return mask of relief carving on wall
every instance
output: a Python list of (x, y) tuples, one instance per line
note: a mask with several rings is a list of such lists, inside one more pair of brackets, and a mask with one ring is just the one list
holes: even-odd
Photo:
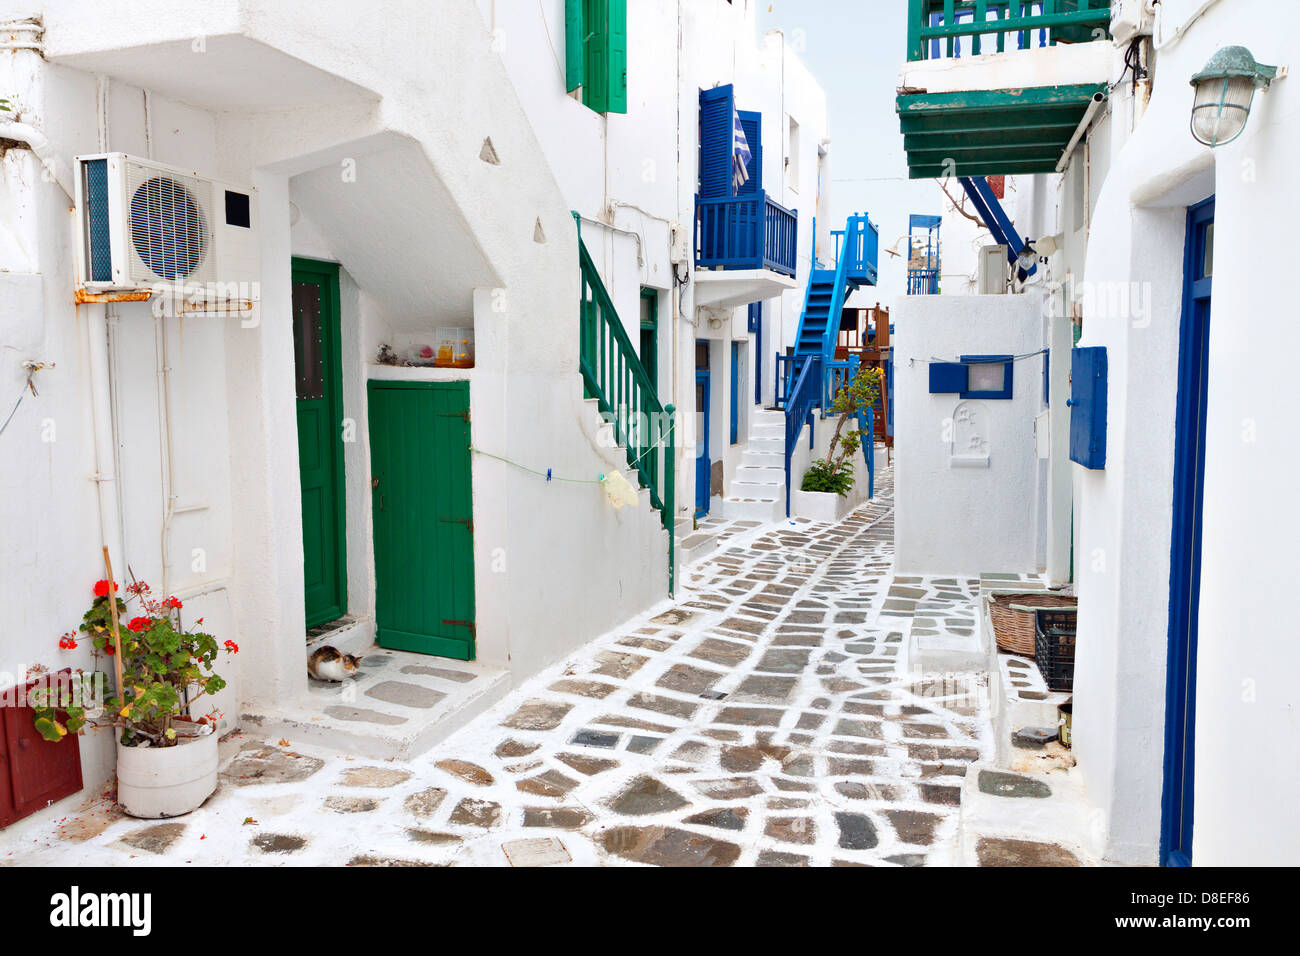
[(989, 419), (987, 411), (983, 403), (976, 401), (962, 401), (955, 407), (952, 418), (950, 457), (950, 467), (989, 467), (990, 456)]

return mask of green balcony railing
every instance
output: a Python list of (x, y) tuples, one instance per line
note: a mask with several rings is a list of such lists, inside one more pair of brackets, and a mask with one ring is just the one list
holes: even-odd
[(579, 359), (587, 396), (596, 399), (603, 417), (612, 425), (617, 441), (625, 447), (627, 464), (637, 475), (641, 486), (649, 489), (650, 504), (660, 511), (667, 532), (669, 593), (675, 592), (675, 408), (661, 403), (655, 385), (640, 360), (583, 241), (579, 235), (579, 253), (581, 281)]
[(1061, 43), (1077, 43), (1108, 38), (1111, 15), (1111, 0), (909, 0), (908, 31), (908, 61), (917, 61), (1049, 46)]

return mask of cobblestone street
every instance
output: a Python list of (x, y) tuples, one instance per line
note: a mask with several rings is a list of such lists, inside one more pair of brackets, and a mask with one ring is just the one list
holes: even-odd
[(7, 862), (146, 863), (337, 865), (553, 864), (770, 865), (932, 865), (952, 862), (960, 789), (968, 763), (986, 758), (990, 747), (981, 682), (914, 674), (907, 661), (912, 625), (924, 636), (961, 640), (974, 630), (974, 582), (954, 579), (892, 581), (892, 475), (878, 475), (878, 498), (834, 525), (799, 522), (737, 532), (711, 557), (684, 571), (676, 605), (656, 608), (586, 646), (518, 689), (458, 733), (414, 761), (384, 763), (337, 755), (288, 741), (260, 740), (247, 730), (226, 743), (221, 787), (201, 810), (175, 821), (156, 823), (122, 818), (107, 800), (23, 837)]

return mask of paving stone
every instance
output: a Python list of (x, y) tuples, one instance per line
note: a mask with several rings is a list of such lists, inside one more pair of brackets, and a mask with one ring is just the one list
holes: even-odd
[(715, 809), (708, 810), (686, 817), (683, 822), (722, 829), (739, 831), (743, 829), (748, 815), (748, 810), (743, 807), (723, 807)]
[(340, 785), (353, 787), (383, 789), (397, 786), (411, 779), (412, 773), (404, 769), (377, 767), (359, 767), (345, 769), (339, 780)]
[(1056, 727), (1026, 727), (1014, 732), (1012, 739), (1013, 745), (1019, 748), (1038, 750), (1044, 749), (1047, 743), (1057, 739), (1058, 733)]
[(382, 682), (366, 690), (364, 695), (384, 702), (417, 709), (430, 709), (446, 698), (447, 694), (420, 684), (402, 681), (391, 680)]
[(509, 841), (502, 844), (502, 850), (512, 867), (534, 867), (562, 865), (571, 861), (571, 857), (564, 845), (559, 839), (552, 837), (545, 838), (528, 838)]
[(626, 679), (639, 670), (650, 658), (634, 654), (609, 651), (600, 651), (595, 654), (594, 658), (598, 664), (593, 673), (618, 679)]
[(785, 843), (806, 844), (813, 844), (816, 839), (816, 826), (814, 820), (809, 817), (773, 817), (768, 819), (764, 830), (764, 834)]
[(651, 619), (652, 623), (675, 626), (688, 623), (695, 618), (695, 614), (680, 608), (673, 608)]
[(436, 763), (437, 767), (476, 786), (489, 786), (495, 782), (493, 775), (483, 767), (467, 761), (456, 759), (446, 759)]
[(440, 788), (432, 787), (410, 795), (405, 799), (404, 806), (407, 811), (419, 817), (425, 817), (433, 815), (447, 797), (447, 790)]
[(289, 834), (259, 833), (252, 838), (251, 844), (264, 853), (285, 854), (296, 852), (307, 845), (307, 839), (301, 836)]
[(626, 750), (640, 754), (648, 754), (653, 752), (662, 742), (662, 738), (635, 735), (630, 738)]
[(432, 676), (458, 683), (468, 683), (478, 678), (474, 673), (424, 665), (406, 665), (399, 669), (401, 673), (407, 674)]
[(797, 678), (755, 674), (744, 679), (733, 694), (733, 699), (768, 703), (785, 703), (797, 684)]
[(862, 850), (874, 848), (879, 842), (874, 824), (870, 818), (862, 814), (843, 812), (835, 812), (835, 819), (839, 829), (838, 844), (843, 849)]
[(723, 675), (715, 672), (685, 664), (677, 664), (669, 668), (656, 682), (656, 686), (669, 690), (692, 695), (701, 695), (711, 690), (713, 686)]
[(463, 842), (462, 837), (451, 833), (436, 831), (432, 831), (416, 828), (408, 828), (405, 832), (407, 837), (414, 842), (427, 845), (438, 846), (456, 845)]
[(1019, 840), (983, 837), (977, 841), (976, 854), (980, 867), (1068, 867), (1079, 866), (1080, 862), (1074, 854), (1058, 844)]
[(242, 750), (230, 762), (220, 776), (222, 780), (240, 787), (268, 784), (292, 783), (304, 780), (319, 771), (324, 765), (324, 760), (281, 750), (273, 747), (253, 746)]
[(145, 827), (127, 834), (121, 838), (121, 842), (133, 848), (157, 855), (162, 855), (180, 838), (187, 826), (182, 823), (162, 823)]
[(625, 717), (621, 715), (606, 715), (595, 718), (595, 722), (628, 729), (648, 731), (667, 735), (671, 733), (677, 728), (636, 718)]
[(352, 722), (367, 723), (385, 726), (397, 726), (407, 723), (407, 718), (403, 716), (385, 713), (371, 709), (339, 705), (331, 705), (324, 708), (325, 715), (338, 719)]
[(741, 707), (724, 707), (716, 719), (717, 723), (748, 726), (778, 726), (785, 711), (771, 708)]
[(503, 721), (503, 726), (524, 730), (534, 730), (541, 731), (552, 730), (559, 726), (573, 705), (537, 699), (526, 701), (513, 715)]
[(811, 651), (803, 648), (775, 648), (767, 651), (762, 657), (756, 667), (758, 671), (792, 674), (801, 674), (808, 665)]
[(619, 766), (618, 760), (599, 758), (581, 754), (561, 753), (557, 755), (557, 759), (567, 764), (584, 775), (592, 776), (613, 768)]
[(689, 656), (711, 662), (726, 667), (733, 667), (738, 665), (751, 655), (752, 647), (731, 641), (726, 641), (714, 638), (706, 638), (690, 652)]
[(564, 693), (596, 699), (602, 699), (618, 689), (617, 685), (594, 681), (575, 679), (564, 679), (549, 685), (549, 690), (558, 693)]
[(346, 865), (350, 867), (428, 867), (446, 864), (436, 864), (420, 861), (366, 854), (352, 857)]
[(679, 700), (668, 696), (645, 693), (638, 693), (631, 696), (627, 702), (627, 706), (638, 709), (644, 709), (683, 719), (690, 719), (699, 708), (699, 704)]
[(933, 843), (937, 826), (942, 818), (935, 814), (903, 809), (888, 809), (883, 812), (893, 827), (901, 842), (912, 844), (929, 845)]
[(806, 856), (770, 850), (765, 850), (760, 852), (755, 864), (760, 867), (806, 867), (810, 865), (810, 859)]
[(595, 819), (586, 809), (579, 807), (525, 807), (523, 823), (524, 827), (553, 828), (558, 829), (579, 830)]
[(511, 738), (507, 738), (495, 748), (494, 753), (497, 757), (508, 758), (526, 756), (535, 752), (541, 746), (539, 743), (519, 741)]
[(503, 812), (500, 804), (490, 801), (464, 797), (454, 809), (449, 819), (452, 824), (457, 824), (485, 828), (495, 827), (500, 821)]
[(919, 867), (925, 864), (926, 858), (924, 854), (914, 853), (907, 854), (897, 854), (886, 857), (886, 861), (894, 863), (900, 866), (911, 867)]
[(742, 799), (757, 795), (763, 792), (763, 787), (752, 777), (732, 777), (723, 779), (700, 781), (694, 781), (694, 785), (699, 792), (707, 798), (715, 800), (727, 800)]
[(643, 775), (637, 777), (608, 802), (608, 807), (618, 813), (634, 816), (666, 812), (685, 806), (687, 802), (681, 795), (653, 777)]
[(601, 836), (601, 845), (606, 852), (637, 862), (659, 866), (677, 867), (682, 866), (728, 866), (733, 864), (740, 854), (740, 848), (736, 844), (681, 829), (657, 827), (618, 827), (605, 831)]
[(922, 784), (918, 787), (924, 802), (935, 804), (956, 806), (960, 805), (960, 787), (954, 786), (945, 786), (930, 784)]
[(341, 813), (352, 813), (369, 812), (378, 808), (382, 801), (374, 798), (366, 797), (336, 796), (328, 796), (323, 803), (324, 808)]
[(588, 730), (582, 730), (575, 734), (569, 742), (576, 745), (608, 749), (616, 746), (620, 739), (620, 734), (604, 733)]
[(978, 786), (981, 792), (992, 795), (1016, 798), (1048, 798), (1051, 794), (1051, 789), (1046, 783), (1028, 776), (998, 771), (981, 770), (978, 777)]
[(551, 797), (561, 797), (577, 786), (577, 781), (557, 771), (552, 769), (516, 783), (516, 788), (522, 792)]

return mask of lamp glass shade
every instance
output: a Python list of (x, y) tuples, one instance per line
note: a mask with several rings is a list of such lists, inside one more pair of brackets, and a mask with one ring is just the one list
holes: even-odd
[(1256, 81), (1250, 76), (1204, 77), (1196, 83), (1191, 124), (1193, 135), (1200, 143), (1212, 147), (1224, 145), (1236, 139), (1245, 128), (1256, 87)]

